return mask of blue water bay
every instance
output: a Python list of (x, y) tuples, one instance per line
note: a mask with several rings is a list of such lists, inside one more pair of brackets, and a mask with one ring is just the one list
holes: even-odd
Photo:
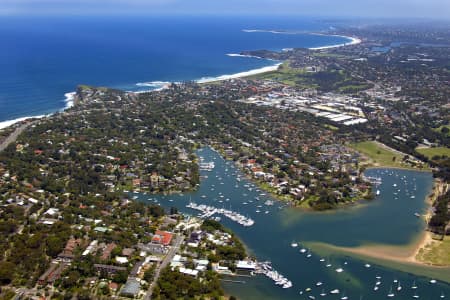
[(118, 88), (133, 91), (138, 91), (161, 87), (163, 82), (172, 81), (197, 80), (203, 78), (237, 73), (273, 65), (276, 62), (253, 58), (234, 57), (226, 55), (248, 50), (266, 49), (277, 50), (294, 47), (314, 47), (346, 43), (348, 39), (342, 37), (305, 34), (277, 34), (266, 32), (245, 32), (244, 29), (274, 29), (294, 31), (320, 31), (326, 29), (326, 25), (315, 21), (296, 18), (267, 18), (245, 17), (238, 18), (214, 17), (140, 17), (136, 18), (100, 17), (42, 18), (7, 17), (0, 19), (0, 38), (2, 45), (0, 49), (0, 122), (26, 116), (46, 114), (62, 109), (66, 106), (65, 94), (75, 90), (78, 84), (85, 84)]

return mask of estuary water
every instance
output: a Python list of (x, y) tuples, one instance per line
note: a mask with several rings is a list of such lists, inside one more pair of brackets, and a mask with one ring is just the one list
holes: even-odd
[[(424, 227), (424, 221), (414, 216), (415, 212), (424, 213), (427, 208), (424, 199), (432, 189), (432, 177), (430, 173), (403, 170), (383, 169), (372, 169), (365, 172), (367, 176), (379, 177), (382, 182), (377, 188), (380, 192), (376, 199), (356, 206), (325, 213), (306, 212), (284, 206), (281, 202), (274, 201), (274, 205), (266, 205), (266, 200), (274, 200), (247, 180), (243, 176), (231, 161), (224, 161), (220, 155), (209, 148), (203, 148), (196, 153), (205, 160), (215, 162), (215, 168), (211, 171), (201, 171), (202, 179), (199, 189), (195, 193), (158, 196), (150, 195), (139, 195), (139, 199), (147, 203), (159, 203), (167, 208), (174, 206), (182, 212), (197, 215), (198, 212), (185, 207), (190, 201), (233, 210), (252, 218), (256, 223), (250, 227), (244, 227), (222, 216), (221, 223), (235, 232), (243, 241), (251, 254), (261, 261), (270, 260), (275, 269), (293, 282), (293, 288), (283, 289), (262, 275), (243, 279), (246, 283), (223, 283), (227, 293), (237, 296), (241, 299), (311, 299), (307, 297), (334, 299), (384, 299), (392, 288), (396, 299), (411, 299), (415, 292), (423, 299), (439, 299), (442, 292), (450, 297), (450, 286), (442, 282), (430, 283), (431, 278), (411, 274), (370, 262), (370, 267), (365, 265), (369, 262), (329, 251), (320, 254), (309, 248), (306, 253), (300, 253), (300, 248), (307, 248), (308, 242), (322, 242), (342, 246), (355, 246), (371, 243), (402, 245), (410, 243)], [(378, 291), (373, 291), (377, 276), (381, 277)], [(339, 289), (339, 294), (328, 294), (332, 289)], [(300, 244), (295, 248), (290, 245), (294, 241)], [(410, 289), (414, 282), (418, 289)], [(335, 270), (340, 268), (344, 269), (340, 274)], [(312, 288), (312, 292), (304, 292), (308, 288)], [(399, 281), (402, 289), (397, 291)], [(316, 286), (317, 282), (322, 282), (322, 286)], [(323, 292), (326, 296), (319, 296)]]

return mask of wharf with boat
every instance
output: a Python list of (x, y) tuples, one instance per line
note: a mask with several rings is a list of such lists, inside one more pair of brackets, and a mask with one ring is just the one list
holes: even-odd
[(202, 214), (198, 216), (203, 219), (211, 218), (213, 215), (218, 214), (222, 215), (243, 226), (248, 227), (254, 225), (255, 221), (250, 218), (228, 209), (222, 208), (216, 208), (216, 207), (203, 204), (198, 204), (191, 202), (185, 206), (190, 209), (199, 210)]
[(285, 289), (290, 288), (293, 286), (292, 282), (273, 268), (270, 262), (261, 262), (257, 263), (256, 268), (254, 272), (256, 274), (262, 274), (274, 281), (275, 284), (280, 286)]

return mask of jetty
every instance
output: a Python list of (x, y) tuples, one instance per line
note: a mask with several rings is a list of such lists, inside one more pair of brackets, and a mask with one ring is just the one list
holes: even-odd
[(256, 274), (262, 274), (274, 281), (275, 284), (280, 286), (285, 289), (290, 288), (293, 286), (292, 282), (273, 268), (270, 262), (259, 262), (261, 263), (257, 263), (257, 266), (254, 272)]
[(244, 216), (234, 211), (223, 208), (216, 208), (216, 207), (203, 204), (198, 204), (191, 202), (185, 206), (189, 208), (200, 211), (202, 214), (198, 218), (204, 219), (211, 218), (213, 215), (218, 214), (222, 215), (243, 226), (248, 227), (254, 225), (255, 221), (253, 219)]

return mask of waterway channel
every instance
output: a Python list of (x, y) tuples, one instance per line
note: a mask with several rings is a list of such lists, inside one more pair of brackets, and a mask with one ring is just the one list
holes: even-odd
[[(196, 153), (206, 161), (214, 162), (215, 168), (211, 171), (201, 171), (202, 179), (199, 189), (192, 193), (167, 195), (147, 195), (139, 194), (138, 199), (147, 203), (159, 203), (165, 207), (177, 207), (181, 212), (197, 215), (197, 211), (185, 207), (190, 201), (233, 210), (256, 221), (253, 226), (245, 227), (222, 216), (221, 222), (236, 233), (243, 241), (251, 254), (257, 257), (259, 261), (270, 260), (274, 268), (293, 282), (293, 288), (283, 289), (264, 276), (245, 278), (245, 283), (223, 283), (226, 292), (241, 299), (346, 299), (385, 299), (391, 290), (395, 294), (394, 299), (412, 299), (415, 294), (422, 299), (441, 299), (441, 294), (450, 299), (450, 284), (438, 280), (434, 283), (430, 283), (431, 277), (417, 275), (413, 268), (399, 271), (397, 267), (371, 261), (362, 260), (331, 251), (318, 253), (311, 249), (304, 253), (300, 253), (300, 248), (307, 248), (308, 243), (319, 242), (350, 247), (371, 244), (405, 245), (411, 243), (424, 228), (424, 221), (413, 214), (426, 212), (427, 207), (424, 199), (430, 193), (433, 182), (431, 173), (392, 169), (371, 169), (366, 171), (365, 175), (380, 178), (382, 182), (377, 188), (380, 192), (373, 201), (325, 213), (303, 211), (288, 207), (277, 201), (272, 205), (266, 205), (267, 201), (273, 199), (244, 177), (231, 161), (227, 161), (210, 148), (202, 148)], [(381, 278), (378, 290), (374, 291), (377, 276)], [(339, 289), (339, 294), (329, 294), (332, 289)], [(291, 247), (292, 242), (298, 242), (298, 247)], [(418, 289), (410, 288), (414, 284)], [(323, 283), (317, 287), (317, 282)], [(399, 283), (402, 288), (398, 291)], [(336, 272), (340, 268), (344, 271)], [(305, 292), (308, 287), (311, 291)]]

